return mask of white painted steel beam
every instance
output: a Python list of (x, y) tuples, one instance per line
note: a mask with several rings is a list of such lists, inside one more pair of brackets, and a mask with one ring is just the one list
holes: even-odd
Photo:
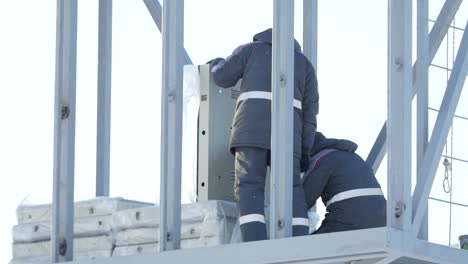
[(183, 98), (183, 45), (184, 13), (184, 0), (168, 0), (164, 2), (162, 30), (162, 87), (161, 110), (161, 148), (160, 157), (161, 161), (160, 180), (160, 224), (159, 251), (180, 249), (181, 194), (182, 120)]
[(57, 0), (56, 45), (55, 88), (54, 131), (54, 153), (53, 176), (52, 224), (51, 243), (51, 260), (55, 262), (71, 261), (73, 257), (73, 230), (74, 208), (74, 172), (75, 138), (76, 102), (76, 63), (77, 41), (77, 0)]
[(293, 121), (294, 77), (294, 1), (274, 0), (274, 14), (272, 50), (272, 115), (271, 138), (271, 179), (270, 186), (271, 190), (270, 207), (270, 238), (290, 237), (292, 233), (292, 183), (293, 161), (293, 129), (294, 125)]
[[(428, 81), (429, 59), (429, 34), (428, 25), (429, 5), (428, 0), (417, 0), (417, 59), (418, 63), (415, 65), (417, 80), (414, 81), (417, 93), (417, 138), (416, 136), (417, 144), (417, 168), (419, 169), (423, 159), (428, 142)], [(419, 233), (419, 239), (428, 240), (428, 213), (426, 209), (424, 217), (423, 224)], [(417, 181), (422, 181), (424, 178), (418, 178)]]
[(279, 264), (283, 263), (306, 264), (330, 264), (347, 263), (371, 264), (404, 263), (411, 264), (430, 263), (453, 264), (468, 264), (468, 251), (450, 248), (415, 239), (406, 233), (390, 228), (375, 228), (352, 231), (329, 233), (327, 234), (243, 243), (225, 245), (213, 247), (206, 247), (183, 250), (139, 254), (131, 256), (79, 261), (80, 264), (91, 264), (158, 263), (203, 263), (207, 264), (216, 263), (230, 264), (249, 263)]
[[(412, 246), (413, 248), (412, 252), (411, 252), (413, 256), (420, 256), (421, 260), (423, 260), (434, 263), (459, 264), (463, 264), (468, 263), (468, 251), (449, 247), (442, 245), (427, 242), (421, 240), (415, 239)], [(423, 261), (418, 263), (424, 263)]]
[[(161, 23), (162, 11), (162, 7), (158, 0), (143, 0), (147, 8), (155, 23), (159, 30), (160, 32), (161, 30)], [(185, 48), (183, 48), (184, 64), (193, 64)]]
[(468, 34), (466, 30), (468, 25), (467, 23), (454, 64), (453, 70), (450, 76), (444, 96), (429, 143), (427, 147), (426, 154), (418, 171), (418, 177), (424, 180), (417, 183), (413, 196), (413, 226), (418, 229), (421, 225), (423, 217), (427, 204), (428, 197), (431, 190), (436, 170), (439, 165), (439, 161), (456, 109), (465, 81), (468, 68)]
[(96, 196), (109, 196), (110, 188), (110, 144), (111, 122), (111, 84), (112, 30), (112, 0), (99, 0), (99, 18), (98, 57), (98, 78), (97, 109), (97, 124), (96, 169)]
[(411, 117), (411, 98), (412, 76), (411, 72), (412, 66), (412, 2), (404, 0), (389, 0), (389, 24), (388, 40), (389, 45), (388, 72), (388, 106), (387, 131), (389, 143), (387, 147), (388, 151), (388, 158), (387, 225), (404, 231), (409, 232), (411, 228)]
[[(429, 62), (433, 62), (432, 61), (443, 40), (445, 35), (447, 32), (451, 22), (454, 18), (463, 0), (447, 0), (444, 4), (438, 17), (430, 33), (429, 38)], [(366, 160), (367, 163), (370, 164), (374, 172), (378, 172), (377, 171), (384, 157), (386, 152), (387, 134), (387, 124), (385, 121), (374, 144)], [(413, 83), (417, 80), (416, 69), (413, 65)], [(416, 92), (416, 88), (413, 86), (413, 98)], [(416, 60), (415, 65), (418, 63)]]
[(150, 253), (124, 257), (116, 257), (109, 259), (96, 259), (94, 263), (111, 263), (115, 264), (126, 263), (217, 263), (229, 264), (250, 263), (278, 264), (281, 263), (351, 263), (356, 260), (379, 259), (388, 256), (385, 246), (386, 228), (371, 229), (355, 231), (334, 233), (319, 235), (260, 241), (245, 243), (232, 244), (214, 247), (198, 248), (157, 253)]
[(318, 55), (317, 57), (318, 43), (317, 37), (318, 31), (318, 5), (317, 0), (303, 0), (303, 52), (305, 56), (310, 60), (317, 72), (317, 63)]

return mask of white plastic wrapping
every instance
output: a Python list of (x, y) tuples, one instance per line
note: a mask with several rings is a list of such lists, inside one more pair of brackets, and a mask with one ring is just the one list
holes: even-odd
[[(183, 223), (181, 226), (181, 241), (186, 240), (202, 240), (210, 238), (218, 244), (226, 244), (230, 242), (232, 231), (236, 223), (236, 218), (227, 218), (218, 220), (210, 219), (204, 222), (188, 223)], [(120, 231), (115, 235), (115, 243), (117, 246), (128, 245), (133, 245), (158, 242), (159, 238), (159, 228), (137, 228), (135, 229), (128, 229)]]
[(313, 211), (312, 207), (309, 211), (308, 209), (309, 227), (309, 234), (310, 234), (317, 230), (317, 225), (319, 221), (320, 217), (316, 211)]
[[(116, 198), (100, 197), (98, 198), (92, 199), (75, 203), (74, 214), (75, 218), (105, 215), (109, 215), (117, 211), (153, 205), (152, 204), (128, 200), (118, 197)], [(22, 205), (18, 206), (17, 211), (18, 224), (32, 223), (48, 221), (52, 220), (52, 209), (51, 204), (45, 204), (41, 205)]]
[[(105, 258), (110, 258), (112, 255), (112, 250), (101, 250), (99, 251), (76, 252), (74, 252), (73, 257), (74, 261), (78, 261), (95, 260)], [(27, 257), (15, 258), (10, 261), (9, 264), (49, 264), (51, 263), (50, 256), (37, 256), (33, 257)]]
[[(30, 223), (17, 225), (13, 227), (13, 242), (18, 243), (28, 243), (47, 240), (50, 240), (51, 230), (52, 230), (51, 221), (46, 222)], [(109, 235), (111, 231), (111, 214), (106, 216), (100, 216), (79, 218), (75, 218), (74, 225), (74, 236), (77, 237), (96, 236), (103, 235)]]
[[(225, 201), (211, 200), (209, 201), (192, 203), (188, 204), (183, 204), (181, 210), (181, 223), (207, 222), (212, 219), (237, 218), (238, 216), (238, 212), (236, 203)], [(130, 229), (146, 227), (158, 227), (160, 219), (159, 214), (159, 207), (142, 207), (144, 208), (132, 209), (118, 212), (113, 214), (112, 221), (113, 228), (117, 231), (126, 229)]]
[[(181, 240), (204, 240), (210, 238), (210, 242), (216, 240), (216, 245), (229, 243), (231, 239), (231, 234), (237, 220), (238, 214), (236, 203), (224, 201), (212, 200), (210, 201), (193, 203), (182, 205), (181, 212)], [(158, 242), (159, 236), (159, 207), (145, 207), (143, 208), (127, 210), (115, 213), (112, 220), (115, 233), (116, 246), (128, 245), (132, 245)]]
[[(84, 252), (99, 251), (111, 251), (113, 247), (114, 243), (112, 238), (108, 236), (97, 236), (99, 237), (75, 238), (74, 241), (74, 246), (73, 248), (74, 252)], [(43, 242), (25, 243), (14, 243), (12, 249), (13, 247), (13, 257), (16, 258), (31, 257), (42, 256), (46, 256), (50, 254), (50, 241), (41, 241)]]
[(198, 151), (197, 146), (194, 142), (197, 142), (198, 132), (198, 118), (200, 99), (200, 87), (198, 66), (194, 65), (185, 65), (183, 69), (183, 115), (182, 150), (182, 194), (181, 198), (183, 203), (194, 202), (196, 201), (196, 190), (197, 168), (197, 155)]
[[(148, 243), (144, 244), (125, 246), (117, 246), (113, 252), (113, 256), (126, 256), (140, 254), (145, 253), (158, 252), (158, 243)], [(181, 240), (181, 249), (197, 248), (202, 247), (210, 247), (220, 245), (218, 238), (214, 237), (209, 237), (202, 239), (191, 239)]]

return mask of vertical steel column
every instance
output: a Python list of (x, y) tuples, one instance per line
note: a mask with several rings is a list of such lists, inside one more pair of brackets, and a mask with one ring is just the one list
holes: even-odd
[[(314, 67), (317, 74), (318, 52), (318, 37), (317, 39), (318, 31), (318, 5), (317, 0), (303, 0), (303, 52), (305, 56), (309, 59)], [(310, 210), (316, 211), (316, 205)]]
[(110, 144), (111, 122), (111, 62), (112, 54), (111, 50), (112, 46), (112, 0), (99, 0), (99, 22), (98, 53), (98, 71), (97, 128), (96, 164), (96, 196), (109, 196), (110, 180)]
[[(161, 5), (158, 0), (143, 0), (148, 10), (159, 30), (161, 31), (161, 21), (162, 9)], [(185, 64), (192, 64), (192, 62), (187, 52), (184, 47), (183, 51), (184, 61)]]
[(159, 251), (172, 250), (180, 248), (181, 194), (181, 166), (182, 138), (183, 78), (183, 58), (184, 0), (166, 0), (163, 5), (162, 42), (162, 80), (161, 119), (161, 138), (160, 203), (160, 224), (159, 247)]
[[(429, 38), (429, 64), (433, 59), (442, 42), (445, 35), (449, 27), (451, 22), (454, 18), (456, 13), (460, 6), (463, 0), (446, 0), (438, 17), (430, 33)], [(366, 160), (367, 163), (371, 165), (375, 173), (377, 171), (384, 157), (386, 152), (387, 132), (387, 125), (385, 121), (380, 132)], [(416, 68), (417, 67), (413, 66), (413, 83), (417, 79), (416, 72)], [(414, 86), (412, 94), (414, 96), (416, 92), (416, 88)], [(416, 60), (415, 65), (418, 63)]]
[[(418, 63), (415, 65), (417, 80), (415, 80), (415, 85), (417, 93), (417, 170), (419, 170), (427, 147), (428, 139), (428, 80), (429, 58), (429, 38), (428, 23), (429, 5), (428, 0), (417, 0), (417, 59)], [(426, 209), (423, 224), (419, 232), (419, 239), (428, 240), (428, 213)], [(421, 181), (425, 175), (418, 175), (417, 181)]]
[(272, 56), (272, 104), (271, 161), (270, 224), (270, 238), (290, 237), (292, 233), (292, 185), (293, 157), (293, 118), (294, 76), (294, 1), (274, 0), (274, 7), (273, 39)]
[(51, 252), (51, 258), (52, 262), (58, 262), (69, 261), (73, 259), (73, 231), (74, 209), (74, 160), (75, 148), (76, 70), (77, 30), (77, 0), (57, 0), (56, 43), (55, 101), (54, 116), (54, 143), (53, 190), (52, 213)]
[(412, 83), (412, 59), (411, 55), (412, 41), (412, 1), (402, 0), (389, 0), (389, 20), (388, 41), (389, 45), (388, 72), (388, 117), (387, 122), (388, 146), (388, 182), (387, 225), (405, 231), (411, 231), (411, 135), (411, 105), (412, 97), (411, 93)]
[(317, 0), (303, 0), (303, 52), (305, 56), (309, 59), (317, 71), (317, 46), (318, 40), (317, 42), (318, 22), (318, 5)]
[(452, 72), (450, 76), (444, 96), (429, 143), (418, 173), (418, 178), (423, 179), (416, 184), (413, 196), (413, 224), (415, 231), (419, 230), (427, 204), (428, 197), (431, 190), (437, 168), (439, 164), (440, 155), (442, 154), (443, 147), (447, 137), (465, 81), (468, 68), (468, 32), (466, 31), (468, 27), (468, 22), (465, 27), (465, 31), (459, 47)]

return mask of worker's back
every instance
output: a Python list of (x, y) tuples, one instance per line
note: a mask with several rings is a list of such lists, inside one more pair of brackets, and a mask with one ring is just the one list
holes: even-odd
[[(253, 41), (238, 48), (225, 60), (215, 60), (212, 70), (214, 80), (220, 87), (230, 87), (235, 85), (241, 77), (242, 83), (240, 89), (240, 95), (233, 123), (230, 146), (233, 153), (235, 148), (246, 146), (270, 149), (271, 139), (271, 101), (266, 99), (271, 99), (271, 88), (272, 46), (272, 30), (268, 29), (255, 35)], [(318, 112), (318, 95), (317, 80), (313, 66), (301, 51), (299, 43), (295, 40), (294, 57), (294, 103), (294, 152), (299, 158), (304, 150), (310, 151), (316, 127), (316, 116)]]
[(370, 166), (358, 155), (354, 152), (357, 147), (353, 142), (345, 140), (327, 139), (322, 136), (315, 136), (319, 139), (316, 140), (317, 146), (314, 146), (315, 152), (308, 171), (306, 172), (303, 184), (305, 191), (308, 206), (310, 207), (314, 205), (318, 197), (321, 197), (323, 202), (327, 207), (327, 213), (321, 227), (315, 233), (322, 233), (342, 231), (385, 226), (386, 222), (386, 202), (381, 190), (380, 186)]

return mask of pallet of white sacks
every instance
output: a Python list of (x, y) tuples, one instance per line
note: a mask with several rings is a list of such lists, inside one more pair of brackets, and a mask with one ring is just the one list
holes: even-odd
[[(118, 246), (114, 248), (113, 252), (113, 256), (117, 257), (118, 256), (127, 256), (140, 254), (145, 253), (158, 252), (159, 243), (145, 243), (141, 244), (124, 246)], [(197, 248), (204, 247), (208, 247), (217, 246), (222, 244), (218, 237), (204, 237), (206, 238), (183, 239), (180, 242), (181, 249)]]
[[(230, 243), (233, 230), (236, 225), (238, 218), (238, 212), (236, 203), (226, 201), (212, 200), (211, 201), (183, 204), (181, 210), (181, 247), (184, 248), (221, 245)], [(115, 242), (117, 251), (114, 251), (114, 255), (119, 255), (121, 251), (138, 253), (138, 245), (145, 245), (145, 249), (152, 246), (148, 246), (159, 243), (159, 207), (155, 206), (136, 209), (132, 209), (119, 212), (113, 215), (113, 225), (115, 229)], [(130, 246), (127, 251), (123, 248)]]
[[(74, 203), (74, 259), (90, 259), (106, 257), (111, 257), (114, 244), (114, 237), (112, 233), (112, 214), (121, 210), (136, 208), (154, 205), (147, 203), (127, 200), (120, 198), (112, 198), (102, 197)], [(42, 205), (22, 205), (17, 208), (17, 214), (18, 224), (14, 226), (12, 234), (13, 242), (12, 248), (13, 258), (10, 263), (37, 263), (42, 261), (45, 263), (50, 263), (50, 242), (52, 230), (52, 208), (50, 204), (44, 204)]]
[[(110, 235), (112, 227), (111, 228), (112, 215), (101, 215), (99, 216), (75, 218), (74, 223), (74, 237), (87, 237), (105, 235)], [(15, 225), (13, 228), (13, 243), (29, 243), (50, 240), (52, 225), (50, 221), (41, 221), (43, 222), (30, 223)]]
[[(208, 201), (198, 202), (187, 204), (182, 204), (181, 209), (181, 223), (199, 223), (204, 221), (220, 219), (226, 219), (237, 220), (238, 216), (238, 212), (236, 203), (227, 201), (215, 200), (210, 200)], [(160, 211), (158, 206), (154, 206), (152, 207), (145, 207), (120, 211), (113, 214), (113, 226), (116, 231), (144, 227), (158, 227), (160, 220)]]
[[(112, 250), (96, 250), (96, 251), (74, 252), (73, 257), (74, 261), (84, 261), (95, 260), (105, 258), (110, 258), (112, 253)], [(50, 258), (50, 256), (36, 256), (34, 257), (25, 257), (15, 258), (10, 261), (9, 264), (49, 264), (52, 262)]]
[[(160, 208), (147, 203), (130, 201), (119, 198), (99, 198), (75, 203), (74, 236), (74, 260), (86, 260), (116, 256), (136, 254), (157, 250), (159, 237)], [(210, 200), (210, 201), (183, 204), (181, 208), (181, 248), (207, 247), (231, 243), (231, 237), (238, 220), (238, 212), (236, 203), (227, 201)], [(50, 263), (50, 235), (52, 230), (50, 205), (20, 206), (17, 211), (19, 224), (13, 227), (13, 258), (10, 263), (14, 264), (25, 263)]]
[[(226, 220), (212, 221), (193, 223), (183, 223), (181, 226), (181, 244), (186, 240), (196, 240), (211, 239), (212, 241), (216, 240), (218, 244), (225, 244), (230, 243), (232, 232), (236, 224), (236, 220), (231, 220)], [(129, 229), (118, 231), (115, 235), (115, 242), (116, 246), (155, 243), (159, 242), (159, 228), (135, 228), (133, 229)]]
[[(107, 251), (111, 252), (114, 246), (114, 241), (112, 237), (108, 236), (98, 236), (96, 237), (75, 238), (73, 241), (73, 252), (78, 254), (83, 252), (102, 251)], [(13, 258), (17, 258), (49, 256), (51, 251), (50, 241), (40, 241), (42, 242), (26, 243), (21, 243), (13, 244), (12, 248), (13, 250)]]
[[(77, 218), (97, 216), (106, 215), (110, 215), (115, 212), (123, 210), (154, 205), (152, 204), (128, 200), (118, 197), (114, 198), (102, 197), (92, 199), (83, 201), (75, 202), (74, 207), (74, 217)], [(34, 223), (38, 222), (51, 221), (52, 217), (52, 208), (51, 204), (42, 204), (38, 205), (20, 205), (16, 210), (18, 224)]]

